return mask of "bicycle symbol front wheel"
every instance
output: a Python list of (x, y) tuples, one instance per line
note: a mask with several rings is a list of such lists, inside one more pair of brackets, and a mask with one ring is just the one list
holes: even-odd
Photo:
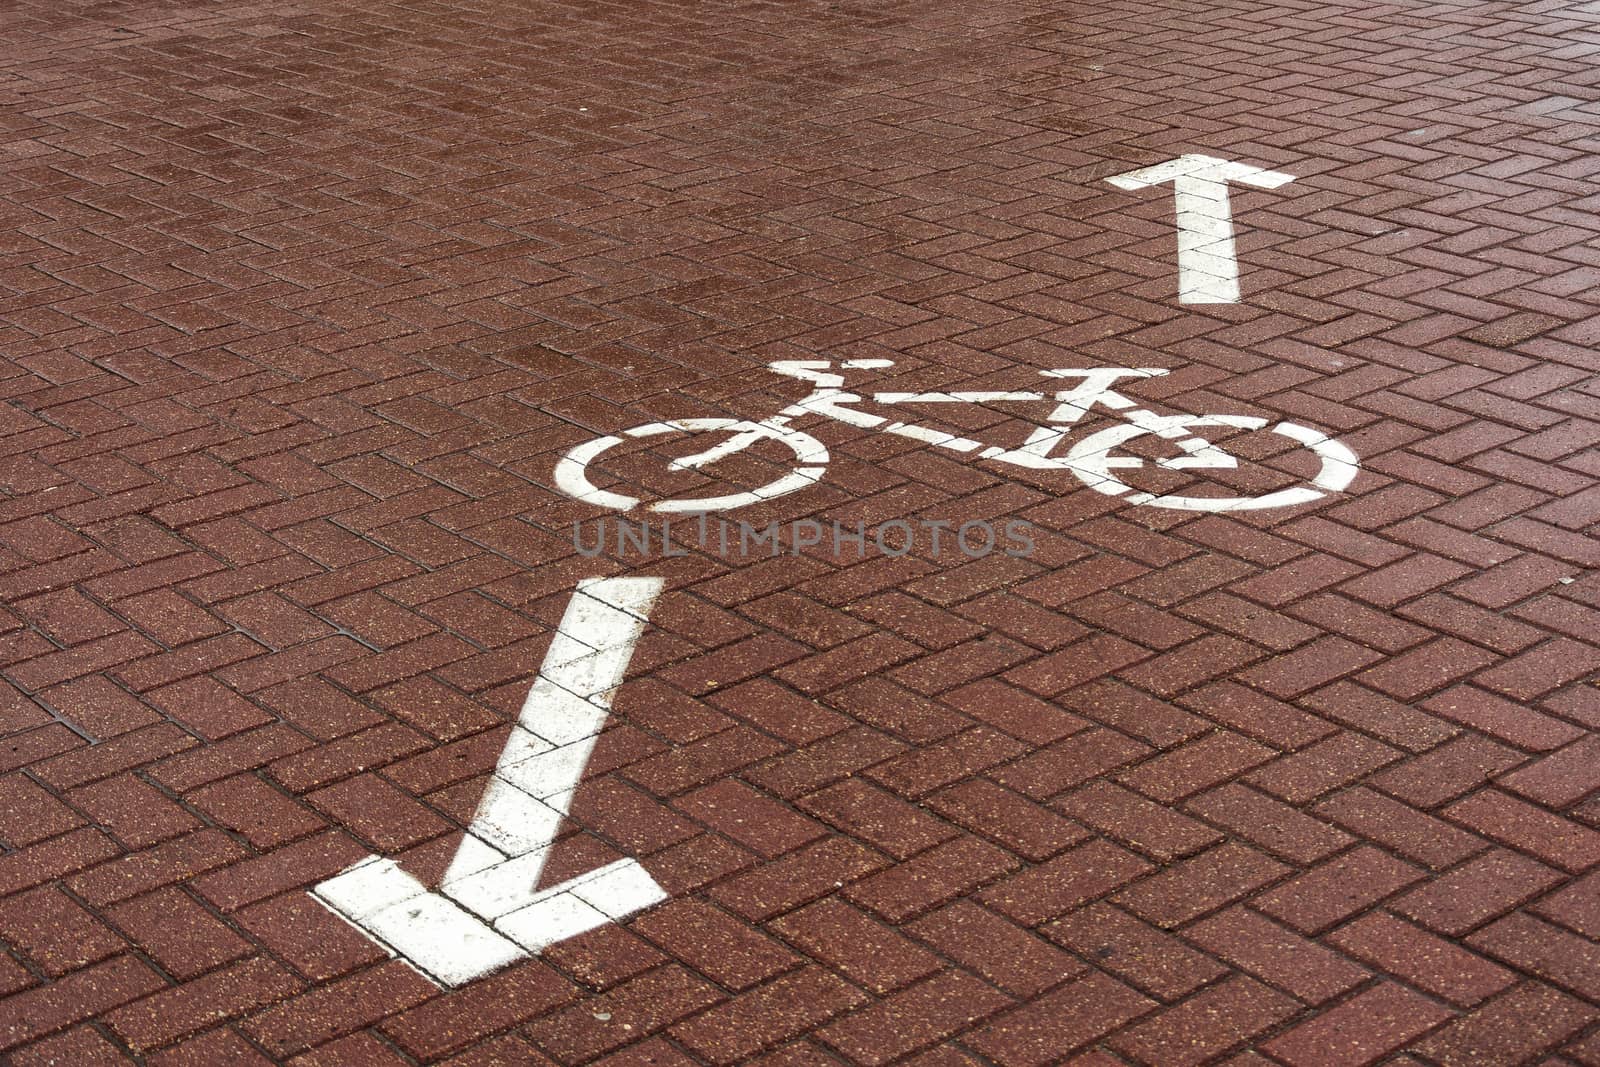
[[(1195, 496), (1137, 491), (1111, 471), (1145, 466), (1146, 461), (1131, 457), (1110, 455), (1110, 451), (1155, 430), (1148, 426), (1125, 424), (1104, 429), (1078, 442), (1067, 454), (1067, 465), (1084, 484), (1106, 495), (1122, 497), (1129, 505), (1216, 512), (1281, 508), (1307, 503), (1348, 487), (1360, 469), (1357, 455), (1347, 446), (1312, 428), (1282, 421), (1268, 431), (1284, 436), (1311, 451), (1318, 461), (1317, 471), (1307, 483), (1255, 496)], [(1164, 424), (1187, 428), (1209, 426), (1248, 430), (1267, 430), (1268, 419), (1249, 416), (1204, 415), (1163, 420)], [(1181, 461), (1154, 464), (1177, 469), (1186, 465)]]
[(646, 506), (648, 510), (663, 513), (694, 513), (737, 508), (768, 500), (811, 486), (822, 478), (830, 454), (818, 439), (774, 421), (758, 422), (724, 418), (688, 418), (646, 424), (580, 444), (569, 450), (556, 465), (555, 481), (564, 494), (587, 503), (623, 512), (636, 508), (642, 500), (614, 490), (598, 488), (589, 477), (589, 464), (627, 440), (674, 433), (732, 432), (731, 438), (694, 455), (667, 462), (673, 470), (695, 470), (738, 453), (765, 439), (779, 442), (794, 454), (794, 468), (765, 484), (736, 493), (713, 496), (658, 500)]

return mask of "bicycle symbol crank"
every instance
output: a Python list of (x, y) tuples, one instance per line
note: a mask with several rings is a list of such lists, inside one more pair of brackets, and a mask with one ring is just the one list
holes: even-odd
[[(1347, 446), (1312, 427), (1253, 416), (1217, 414), (1162, 415), (1143, 409), (1113, 388), (1121, 379), (1156, 377), (1170, 373), (1164, 368), (1044, 369), (1044, 376), (1077, 381), (1076, 387), (1051, 394), (1027, 391), (988, 391), (915, 393), (877, 392), (871, 398), (879, 404), (926, 403), (984, 404), (1005, 401), (1053, 401), (1054, 408), (1017, 449), (994, 446), (918, 424), (893, 420), (851, 407), (865, 398), (843, 389), (844, 377), (827, 361), (778, 361), (767, 365), (774, 372), (814, 383), (811, 394), (767, 419), (687, 418), (650, 423), (575, 445), (556, 463), (556, 487), (574, 499), (621, 512), (633, 511), (642, 501), (619, 491), (597, 487), (588, 475), (589, 464), (626, 440), (675, 433), (725, 432), (731, 436), (703, 451), (668, 462), (671, 470), (697, 470), (770, 439), (793, 453), (791, 469), (759, 487), (721, 495), (661, 500), (647, 505), (648, 510), (664, 513), (702, 513), (748, 506), (806, 488), (821, 480), (831, 456), (822, 441), (789, 425), (801, 415), (819, 415), (854, 427), (902, 436), (974, 458), (1036, 470), (1064, 470), (1097, 492), (1125, 499), (1129, 505), (1216, 512), (1281, 508), (1307, 503), (1348, 488), (1359, 470), (1359, 457)], [(1318, 469), (1305, 483), (1255, 496), (1189, 496), (1138, 491), (1116, 472), (1144, 467), (1147, 461), (1131, 455), (1112, 455), (1113, 451), (1146, 434), (1167, 440), (1182, 454), (1149, 462), (1169, 470), (1235, 469), (1238, 458), (1193, 432), (1210, 426), (1275, 433), (1310, 451)], [(1063, 456), (1050, 454), (1064, 443), (1080, 419), (1097, 406), (1118, 414), (1125, 421), (1072, 442)], [(863, 359), (838, 363), (839, 370), (876, 369), (892, 366), (892, 361)]]

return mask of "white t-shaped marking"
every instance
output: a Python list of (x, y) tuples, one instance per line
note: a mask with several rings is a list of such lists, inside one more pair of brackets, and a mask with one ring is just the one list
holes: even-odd
[(1167, 182), (1173, 183), (1178, 237), (1179, 303), (1235, 303), (1239, 300), (1238, 272), (1227, 183), (1234, 180), (1263, 188), (1276, 188), (1293, 180), (1292, 175), (1200, 154), (1189, 154), (1170, 161), (1107, 178), (1110, 183), (1129, 191)]

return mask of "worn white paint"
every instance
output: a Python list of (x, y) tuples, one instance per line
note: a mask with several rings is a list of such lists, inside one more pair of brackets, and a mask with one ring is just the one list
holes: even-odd
[(543, 890), (538, 882), (630, 659), (663, 581), (653, 578), (602, 578), (579, 582), (473, 819), (439, 887), (430, 891), (391, 860), (373, 855), (314, 887), (314, 896), (341, 917), (442, 984), (455, 987), (559, 941), (629, 915), (667, 898), (651, 876), (633, 859), (623, 859)]
[(1179, 302), (1194, 304), (1238, 303), (1239, 299), (1238, 269), (1227, 183), (1241, 182), (1262, 188), (1273, 189), (1294, 180), (1292, 175), (1201, 154), (1188, 154), (1163, 163), (1106, 178), (1107, 182), (1129, 191), (1171, 181), (1174, 188), (1178, 246)]

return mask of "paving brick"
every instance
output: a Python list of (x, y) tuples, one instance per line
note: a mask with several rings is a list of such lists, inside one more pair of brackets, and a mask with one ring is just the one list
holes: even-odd
[(217, 829), (202, 829), (139, 852), (131, 853), (89, 871), (75, 875), (67, 882), (73, 892), (94, 906), (101, 907), (136, 896), (155, 888), (199, 875), (223, 867), (245, 855), (244, 848)]
[(1600, 951), (1593, 941), (1526, 914), (1512, 914), (1473, 934), (1468, 943), (1475, 949), (1562, 988), (1588, 1001), (1593, 1001), (1600, 969), (1595, 958)]
[[(771, 928), (813, 957), (827, 961), (850, 980), (878, 994), (887, 994), (940, 968), (938, 959), (893, 929), (874, 920), (864, 912), (836, 898), (828, 898), (774, 921)], [(781, 954), (786, 963), (794, 958), (787, 953)], [(732, 988), (746, 988), (747, 982)]]
[(1558, 636), (1474, 676), (1474, 682), (1515, 701), (1528, 702), (1562, 685), (1590, 674), (1600, 665), (1600, 654), (1589, 644)]
[(1324, 593), (1285, 608), (1289, 614), (1324, 631), (1338, 633), (1390, 655), (1398, 654), (1427, 640), (1430, 635), (1429, 630), (1401, 619), (1393, 609), (1373, 607), (1348, 597), (1332, 593)]
[(1381, 654), (1336, 636), (1326, 636), (1287, 654), (1276, 657), (1241, 673), (1239, 677), (1246, 683), (1280, 699), (1289, 699), (1348, 675), (1381, 659)]
[(1424, 991), (1463, 1007), (1471, 1007), (1515, 983), (1516, 974), (1457, 944), (1383, 912), (1368, 914), (1330, 934), (1327, 941), (1348, 953)]
[(104, 1018), (107, 1026), (137, 1052), (147, 1051), (290, 996), (300, 990), (302, 984), (278, 963), (257, 957), (115, 1009)]
[(1110, 770), (1129, 764), (1152, 751), (1150, 747), (1108, 729), (1098, 728), (1081, 732), (1055, 744), (1016, 760), (991, 772), (992, 776), (1003, 785), (1036, 799), (1048, 798)]
[(352, 1032), (425, 1001), (437, 993), (432, 983), (404, 964), (394, 960), (372, 967), (284, 1000), (246, 1019), (241, 1025), (244, 1032), (274, 1056), (285, 1057)]
[(1065, 945), (1084, 958), (1166, 1002), (1176, 1000), (1228, 973), (1228, 969), (1210, 956), (1197, 952), (1178, 939), (1108, 904), (1100, 903), (1081, 908), (1046, 926), (1043, 932), (1053, 940)]
[(984, 779), (972, 779), (927, 798), (926, 805), (960, 826), (980, 834), (1030, 861), (1041, 861), (1088, 837), (1089, 833), (1083, 826), (1019, 795)]
[(290, 889), (308, 886), (369, 855), (363, 847), (351, 838), (333, 830), (282, 847), (257, 857), (234, 861), (224, 868), (201, 876), (192, 883), (201, 897), (224, 912), (231, 912)]
[[(712, 893), (713, 899), (750, 920), (761, 921), (817, 899), (886, 865), (879, 855), (855, 843), (831, 837), (736, 878), (720, 883)], [(999, 851), (989, 849), (985, 856)]]
[(913, 799), (1009, 760), (1025, 752), (1027, 746), (1009, 736), (979, 725), (936, 744), (927, 745), (877, 764), (868, 771), (870, 777), (901, 795)]
[(1478, 791), (1443, 810), (1447, 817), (1501, 843), (1530, 853), (1549, 863), (1575, 873), (1584, 871), (1600, 862), (1600, 833), (1551, 813), (1541, 808), (1492, 789)]
[(814, 840), (826, 832), (822, 824), (797, 812), (742, 783), (723, 781), (692, 792), (674, 801), (675, 807), (712, 829), (720, 831), (746, 847), (765, 857), (776, 856)]
[(924, 852), (915, 857), (851, 885), (845, 891), (846, 896), (892, 922), (898, 923), (996, 880), (1022, 863), (1011, 853), (974, 838), (962, 837)]
[(1290, 1030), (1263, 1045), (1263, 1050), (1291, 1065), (1312, 1064), (1366, 1064), (1402, 1046), (1451, 1017), (1450, 1011), (1395, 983), (1379, 983), (1333, 1009)]
[(125, 950), (126, 942), (94, 915), (58, 887), (45, 886), (0, 901), (0, 935), (10, 947), (30, 960), (48, 976), (56, 977), (79, 969)]
[(1247, 776), (1247, 781), (1292, 803), (1302, 803), (1312, 800), (1330, 790), (1362, 778), (1399, 758), (1401, 752), (1357, 733), (1346, 731), (1274, 761)]
[(1475, 858), (1407, 894), (1395, 903), (1395, 910), (1442, 934), (1459, 936), (1560, 883), (1562, 879), (1557, 872), (1527, 857), (1500, 849), (1494, 849)]
[(1363, 911), (1424, 877), (1421, 870), (1371, 846), (1358, 846), (1270, 889), (1252, 900), (1253, 906), (1306, 934), (1315, 934), (1359, 911)]
[(1334, 795), (1317, 806), (1316, 812), (1370, 841), (1378, 843), (1409, 859), (1435, 869), (1444, 869), (1489, 846), (1483, 839), (1408, 805), (1363, 787), (1355, 787)]
[(994, 678), (985, 678), (945, 694), (942, 699), (971, 717), (1030, 744), (1049, 744), (1084, 729), (1088, 723), (1057, 704), (1041, 699)]
[(1432, 808), (1467, 792), (1498, 774), (1523, 763), (1525, 756), (1506, 746), (1477, 736), (1467, 735), (1448, 742), (1375, 775), (1370, 781), (1373, 786), (1413, 805)]
[(1212, 1060), (1215, 1056), (1295, 1014), (1301, 1006), (1295, 1001), (1247, 977), (1235, 976), (1210, 987), (1154, 1019), (1137, 1025), (1108, 1042), (1116, 1049), (1145, 1062), (1179, 1065), (1195, 1065)]
[(1417, 1044), (1417, 1051), (1431, 1060), (1452, 1067), (1477, 1062), (1525, 1062), (1557, 1046), (1596, 1017), (1594, 1009), (1577, 1000), (1536, 982), (1526, 982), (1445, 1026)]
[[(899, 859), (903, 859), (957, 835), (956, 828), (923, 809), (859, 778), (851, 778), (805, 797), (798, 806), (833, 826)], [(980, 782), (972, 786), (987, 795)]]
[(1162, 870), (1114, 896), (1113, 901), (1162, 928), (1170, 928), (1217, 909), (1277, 879), (1288, 871), (1287, 867), (1254, 850), (1232, 842), (1228, 842)]
[(972, 721), (935, 701), (927, 699), (886, 679), (872, 677), (829, 694), (828, 703), (864, 723), (916, 743), (925, 743), (947, 737), (970, 725)]
[(1186, 810), (1228, 830), (1235, 835), (1295, 864), (1306, 865), (1317, 861), (1345, 847), (1351, 840), (1350, 836), (1275, 799), (1238, 784), (1230, 784), (1192, 798), (1185, 806)]
[[(1287, 751), (1299, 748), (1334, 733), (1337, 728), (1325, 720), (1291, 705), (1232, 682), (1219, 682), (1177, 698), (1177, 703), (1213, 721), (1269, 746)], [(1311, 703), (1318, 694), (1314, 694), (1302, 701), (1320, 711), (1323, 706)]]
[(295, 1067), (352, 1067), (356, 1064), (370, 1064), (374, 1067), (393, 1067), (407, 1062), (405, 1056), (391, 1044), (369, 1030), (355, 1033), (319, 1046), (285, 1061)]
[(454, 1053), (483, 1037), (542, 1014), (571, 1000), (575, 992), (570, 984), (550, 968), (534, 963), (525, 963), (469, 986), (434, 998), (387, 1019), (379, 1029), (406, 1053), (426, 1062)]
[(154, 787), (136, 776), (129, 774), (101, 780), (66, 794), (69, 801), (97, 824), (107, 829), (127, 848), (142, 848), (168, 840), (201, 825), (195, 816)]
[(911, 923), (907, 929), (934, 949), (1008, 992), (1018, 996), (1033, 996), (1086, 969), (1068, 954), (1010, 920), (964, 899), (951, 904)]
[(165, 983), (154, 971), (133, 957), (123, 955), (70, 974), (51, 984), (10, 996), (0, 1008), (0, 1048), (10, 1049), (88, 1019), (164, 987)]
[(22, 848), (83, 825), (84, 817), (70, 808), (23, 774), (0, 775), (0, 842), (11, 848)]
[(1600, 928), (1600, 898), (1594, 895), (1595, 884), (1600, 883), (1600, 875), (1592, 874), (1571, 882), (1563, 888), (1542, 898), (1531, 909), (1592, 938)]
[(246, 939), (180, 889), (167, 887), (109, 908), (106, 914), (114, 924), (166, 972), (180, 979), (192, 978), (220, 965), (251, 954), (253, 947)]
[(1099, 1037), (1148, 1011), (1156, 1004), (1122, 983), (1093, 971), (1028, 1004), (1008, 1012), (975, 1033), (967, 1043), (982, 1054), (1002, 1064), (1029, 1067), (1058, 1061), (1072, 1052), (1085, 1048)]
[(1393, 698), (1349, 682), (1340, 682), (1302, 697), (1300, 703), (1331, 720), (1375, 736), (1384, 742), (1415, 752), (1425, 751), (1459, 733), (1459, 728)]
[(1274, 754), (1274, 750), (1226, 730), (1216, 730), (1185, 745), (1167, 752), (1117, 776), (1119, 781), (1159, 801), (1170, 803), (1237, 776), (1242, 771), (1267, 762)]
[(1222, 959), (1310, 1003), (1318, 1005), (1363, 983), (1370, 976), (1367, 970), (1316, 941), (1300, 935), (1247, 908), (1235, 906), (1184, 929), (1183, 937)]
[(1444, 691), (1422, 702), (1422, 707), (1442, 717), (1471, 727), (1510, 744), (1532, 751), (1549, 751), (1582, 737), (1582, 731), (1568, 723), (1528, 707), (1522, 702), (1517, 702), (1469, 685), (1463, 685)]
[(1108, 782), (1093, 782), (1055, 801), (1055, 806), (1093, 828), (1156, 860), (1163, 862), (1198, 851), (1218, 841), (1222, 836), (1218, 831), (1150, 801), (1136, 793)]
[(883, 1064), (956, 1033), (1013, 1003), (1012, 999), (974, 977), (957, 971), (937, 975), (887, 998), (850, 1013), (819, 1031), (820, 1038), (859, 1064)]
[(765, 984), (694, 1018), (671, 1028), (673, 1038), (699, 1056), (718, 1065), (740, 1062), (755, 1053), (812, 1028), (867, 999), (861, 991), (817, 967), (810, 967)]
[[(1121, 731), (1156, 746), (1168, 746), (1193, 738), (1206, 730), (1207, 725), (1202, 719), (1125, 684), (1109, 680), (1087, 684), (1057, 695), (1056, 701), (1086, 718)], [(1133, 672), (1124, 672), (1124, 676), (1138, 682)], [(1149, 663), (1160, 663), (1163, 657)]]
[(69, 1063), (86, 1067), (98, 1067), (102, 1065), (119, 1065), (129, 1061), (125, 1052), (90, 1026), (82, 1026), (62, 1034), (35, 1042), (14, 1052), (10, 1061), (20, 1067), (42, 1067)]

